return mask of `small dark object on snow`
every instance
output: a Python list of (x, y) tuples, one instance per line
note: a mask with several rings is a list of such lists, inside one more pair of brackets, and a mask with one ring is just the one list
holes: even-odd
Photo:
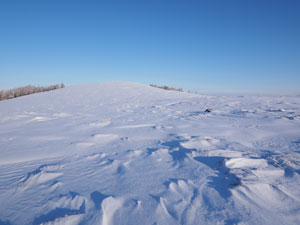
[(208, 113), (213, 112), (211, 111), (213, 110), (209, 108), (207, 109), (203, 112)]

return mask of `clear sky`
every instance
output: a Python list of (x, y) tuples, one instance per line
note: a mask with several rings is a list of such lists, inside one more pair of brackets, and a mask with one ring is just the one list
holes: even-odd
[(63, 82), (67, 85), (71, 85), (101, 81), (133, 81), (148, 84), (163, 84), (206, 93), (300, 93), (300, 0), (207, 0), (203, 1), (175, 0), (122, 0), (118, 1), (110, 0), (104, 1), (78, 0), (0, 0), (0, 89), (7, 89), (28, 84), (45, 85)]

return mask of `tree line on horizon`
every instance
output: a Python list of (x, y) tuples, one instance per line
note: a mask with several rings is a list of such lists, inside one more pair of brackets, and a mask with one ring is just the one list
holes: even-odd
[(176, 91), (183, 92), (183, 89), (181, 88), (177, 88), (166, 86), (167, 85), (161, 86), (153, 84), (150, 84), (151, 87), (154, 87), (166, 90), (171, 90)]
[(18, 97), (36, 93), (49, 91), (57, 89), (64, 88), (65, 87), (64, 83), (60, 83), (62, 84), (58, 84), (47, 86), (35, 86), (29, 85), (11, 89), (9, 90), (0, 90), (0, 101), (3, 100), (10, 99)]
[(185, 92), (194, 94), (198, 94), (200, 93), (196, 91), (184, 90), (182, 88), (178, 88), (170, 87), (166, 85), (160, 86), (161, 85), (150, 84), (151, 87), (159, 88), (165, 90), (170, 90), (174, 91)]

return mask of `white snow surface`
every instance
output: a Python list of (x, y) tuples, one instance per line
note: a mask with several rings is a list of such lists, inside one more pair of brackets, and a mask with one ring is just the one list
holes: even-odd
[[(185, 224), (300, 224), (300, 96), (209, 96), (162, 90), (141, 84), (125, 82), (107, 82), (69, 87), (48, 92), (40, 93), (0, 102), (0, 225), (59, 224), (100, 224), (104, 225), (119, 224), (169, 225)], [(208, 108), (213, 110), (209, 113), (203, 112)]]

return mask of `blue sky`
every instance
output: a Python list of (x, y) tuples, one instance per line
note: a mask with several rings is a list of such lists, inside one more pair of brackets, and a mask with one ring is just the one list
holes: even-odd
[(116, 1), (34, 0), (0, 0), (0, 90), (29, 84), (38, 85), (45, 85), (63, 82), (67, 85), (71, 85), (101, 81), (131, 81), (145, 83), (163, 84), (206, 93), (300, 93), (300, 0), (218, 0), (195, 1), (159, 0)]

